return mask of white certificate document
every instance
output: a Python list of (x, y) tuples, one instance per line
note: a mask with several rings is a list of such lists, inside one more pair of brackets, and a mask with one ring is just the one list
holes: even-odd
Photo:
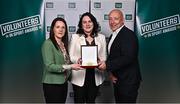
[(89, 46), (83, 45), (81, 47), (81, 54), (82, 62), (82, 66), (97, 66), (98, 65), (97, 60), (98, 54), (97, 53), (97, 49), (98, 49), (97, 45), (93, 46)]

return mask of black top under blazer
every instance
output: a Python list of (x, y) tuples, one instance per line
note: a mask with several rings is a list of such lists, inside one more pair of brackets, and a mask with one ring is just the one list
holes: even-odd
[(114, 76), (116, 76), (121, 83), (128, 84), (135, 84), (140, 82), (141, 81), (141, 77), (139, 64), (138, 59), (138, 41), (137, 37), (133, 31), (129, 29), (125, 26), (123, 26), (123, 27), (119, 32), (113, 42), (111, 46), (110, 53), (107, 58), (106, 65), (108, 71), (112, 72)]

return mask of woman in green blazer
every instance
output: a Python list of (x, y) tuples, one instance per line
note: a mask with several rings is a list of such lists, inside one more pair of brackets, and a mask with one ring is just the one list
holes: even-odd
[(43, 76), (42, 80), (43, 86), (44, 96), (47, 104), (48, 103), (65, 103), (67, 95), (68, 85), (67, 81), (70, 76), (71, 72), (71, 69), (75, 69), (76, 70), (81, 69), (81, 68), (79, 64), (71, 64), (71, 63), (67, 49), (68, 49), (68, 33), (66, 21), (62, 18), (55, 18), (52, 22), (50, 30), (50, 35), (49, 39), (45, 40), (42, 46), (42, 54), (44, 66)]

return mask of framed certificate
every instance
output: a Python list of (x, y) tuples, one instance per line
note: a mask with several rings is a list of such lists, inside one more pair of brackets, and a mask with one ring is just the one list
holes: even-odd
[(97, 45), (93, 46), (81, 45), (81, 56), (82, 62), (81, 67), (88, 68), (94, 68), (98, 66), (97, 59), (98, 61), (98, 46)]

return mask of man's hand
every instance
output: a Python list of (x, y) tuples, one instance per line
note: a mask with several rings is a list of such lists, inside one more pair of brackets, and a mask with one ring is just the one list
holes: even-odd
[(109, 75), (110, 80), (114, 83), (116, 83), (118, 79), (111, 73)]
[(106, 68), (106, 65), (104, 61), (99, 61), (98, 64), (98, 69), (102, 70), (103, 72)]

